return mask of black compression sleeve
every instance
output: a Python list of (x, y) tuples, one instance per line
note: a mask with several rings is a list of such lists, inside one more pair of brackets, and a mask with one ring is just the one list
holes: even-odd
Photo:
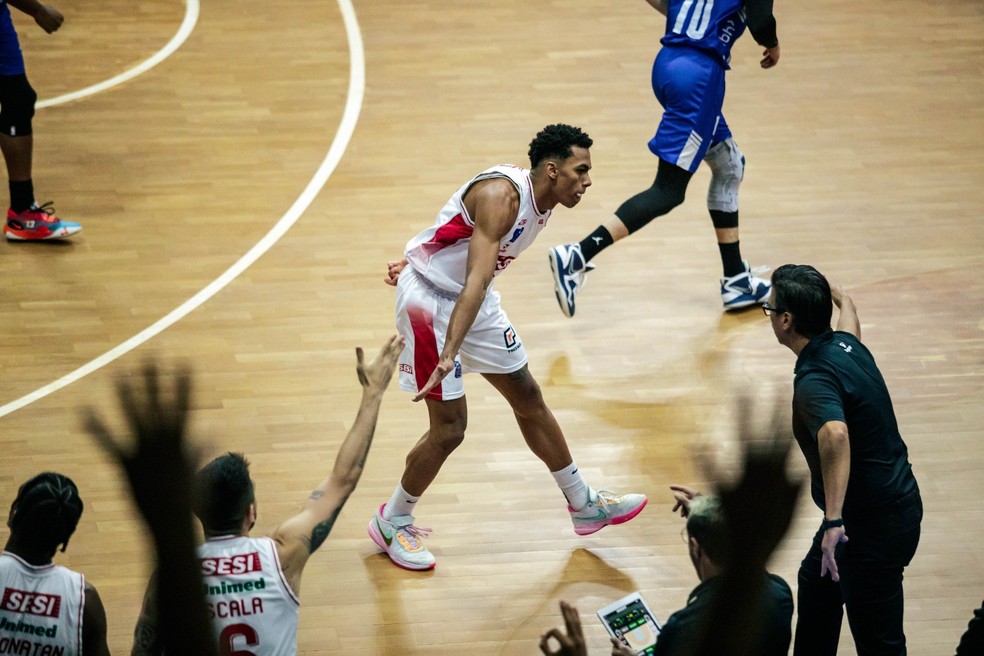
[(778, 42), (776, 21), (773, 14), (773, 0), (746, 0), (747, 25), (749, 30), (756, 42), (764, 47), (769, 48), (777, 46)]

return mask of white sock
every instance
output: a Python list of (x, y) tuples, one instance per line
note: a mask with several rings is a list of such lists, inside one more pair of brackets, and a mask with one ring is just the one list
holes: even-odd
[(567, 500), (569, 505), (575, 510), (580, 510), (590, 501), (590, 488), (584, 480), (579, 471), (575, 461), (570, 464), (570, 465), (559, 471), (551, 472), (557, 483)]
[(394, 492), (390, 499), (386, 504), (383, 510), (383, 519), (390, 520), (393, 516), (404, 515), (413, 515), (413, 511), (416, 503), (420, 497), (410, 495), (402, 488), (402, 483), (398, 483)]

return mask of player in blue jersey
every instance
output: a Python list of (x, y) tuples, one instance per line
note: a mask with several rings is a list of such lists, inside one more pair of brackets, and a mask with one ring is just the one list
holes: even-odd
[(648, 147), (660, 159), (654, 185), (624, 202), (608, 220), (580, 242), (555, 246), (549, 253), (558, 303), (566, 316), (574, 316), (576, 295), (596, 254), (682, 203), (690, 178), (702, 160), (713, 171), (707, 201), (722, 259), (721, 295), (725, 311), (759, 304), (769, 296), (770, 283), (756, 276), (740, 255), (738, 223), (738, 189), (743, 176), (745, 161), (721, 112), (731, 48), (747, 27), (757, 43), (765, 48), (760, 65), (768, 70), (779, 62), (780, 50), (771, 0), (646, 0), (667, 17), (666, 32), (652, 70), (652, 88), (665, 113)]
[(35, 202), (32, 175), (33, 141), (32, 123), (37, 95), (27, 79), (23, 57), (8, 5), (12, 6), (31, 16), (44, 31), (50, 34), (60, 27), (64, 19), (59, 11), (36, 0), (0, 0), (0, 145), (7, 169), (11, 201), (4, 229), (7, 239), (14, 241), (32, 241), (64, 238), (79, 232), (82, 227), (77, 223), (57, 219), (50, 202), (39, 205)]

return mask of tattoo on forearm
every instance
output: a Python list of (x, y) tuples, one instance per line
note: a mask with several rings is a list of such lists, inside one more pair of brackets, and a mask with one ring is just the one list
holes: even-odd
[(315, 490), (310, 493), (309, 499), (313, 500), (317, 500), (322, 498), (325, 496), (325, 492), (321, 490)]
[(340, 512), (342, 507), (347, 499), (347, 496), (335, 510), (328, 519), (320, 523), (315, 526), (308, 541), (309, 545), (309, 553), (314, 553), (323, 543), (328, 536)]

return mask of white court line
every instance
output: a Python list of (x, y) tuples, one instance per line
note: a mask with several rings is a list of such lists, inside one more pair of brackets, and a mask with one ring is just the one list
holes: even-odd
[(38, 109), (62, 104), (98, 93), (123, 83), (149, 70), (164, 60), (176, 51), (187, 39), (196, 25), (199, 14), (199, 0), (186, 0), (186, 12), (182, 23), (177, 32), (163, 48), (151, 57), (135, 67), (103, 82), (76, 91), (52, 98), (43, 100), (35, 104)]
[(284, 215), (259, 242), (214, 281), (167, 315), (129, 339), (61, 378), (0, 408), (0, 417), (5, 416), (73, 383), (124, 355), (165, 330), (197, 308), (230, 283), (273, 246), (297, 221), (326, 183), (341, 159), (353, 134), (360, 112), (365, 90), (365, 66), (362, 37), (351, 0), (337, 0), (341, 10), (348, 38), (350, 59), (350, 82), (343, 116), (327, 155), (302, 193)]

